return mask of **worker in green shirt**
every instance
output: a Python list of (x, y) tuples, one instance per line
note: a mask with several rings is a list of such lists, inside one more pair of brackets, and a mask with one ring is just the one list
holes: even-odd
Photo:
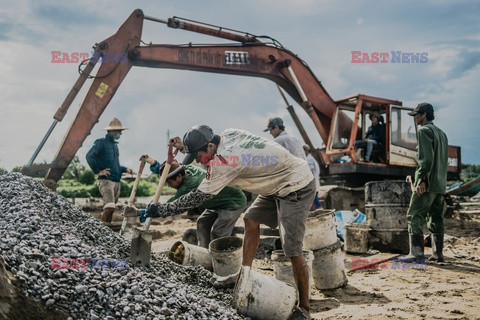
[(412, 195), (409, 208), (407, 214), (408, 230), (410, 239), (410, 254), (406, 257), (415, 258), (424, 258), (424, 253), (423, 226), (426, 219), (428, 228), (432, 233), (432, 247), (433, 255), (428, 259), (440, 262), (444, 260), (443, 252), (444, 228), (444, 204), (446, 189), (447, 172), (448, 162), (448, 140), (446, 135), (443, 131), (433, 124), (434, 116), (434, 110), (432, 105), (428, 103), (421, 103), (408, 115), (415, 116), (415, 123), (420, 126), (417, 133), (418, 141), (417, 152), (418, 150), (418, 164), (415, 174), (414, 191)]
[[(230, 236), (235, 225), (238, 219), (245, 208), (246, 202), (246, 197), (242, 190), (227, 186), (216, 196), (202, 204), (198, 209), (202, 213), (197, 220), (197, 228), (196, 232), (199, 246), (207, 248), (210, 242), (215, 239), (226, 236)], [(166, 181), (169, 186), (177, 190), (174, 196), (170, 198), (167, 202), (173, 201), (197, 188), (206, 176), (206, 171), (199, 167), (192, 165), (180, 165), (175, 159), (172, 164)], [(146, 162), (150, 164), (150, 168), (152, 172), (162, 174), (164, 166), (149, 156), (145, 155)]]

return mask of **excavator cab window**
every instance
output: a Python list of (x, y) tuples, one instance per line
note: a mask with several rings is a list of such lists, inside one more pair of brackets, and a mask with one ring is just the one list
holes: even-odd
[[(350, 140), (351, 133), (352, 127), (351, 123), (353, 123), (355, 118), (355, 113), (354, 108), (346, 108), (340, 107), (337, 112), (336, 118), (334, 122), (334, 127), (333, 134), (331, 142), (331, 150), (342, 150), (348, 148)], [(351, 125), (344, 125), (348, 123)]]
[(412, 121), (412, 117), (407, 114), (408, 110), (397, 108), (392, 108), (391, 115), (391, 144), (395, 146), (406, 148), (412, 150), (416, 150), (417, 142), (416, 129), (414, 121)]

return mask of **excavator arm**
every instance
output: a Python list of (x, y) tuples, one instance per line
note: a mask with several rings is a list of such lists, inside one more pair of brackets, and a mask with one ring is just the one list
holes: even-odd
[[(255, 36), (228, 29), (196, 23), (187, 22), (172, 18), (167, 21), (145, 16), (141, 10), (136, 9), (114, 35), (96, 45), (94, 57), (102, 56), (102, 63), (80, 108), (59, 149), (45, 178), (45, 184), (51, 188), (55, 188), (56, 182), (60, 179), (67, 167), (113, 97), (116, 91), (132, 66), (178, 69), (266, 78), (276, 83), (298, 102), (311, 118), (323, 141), (327, 143), (331, 120), (335, 113), (336, 103), (329, 95), (307, 65), (293, 53), (277, 44), (261, 42)], [(165, 23), (169, 26), (236, 41), (227, 45), (171, 45), (165, 44), (140, 46), (142, 27), (145, 19)], [(55, 121), (60, 121), (93, 68), (96, 61), (91, 60), (87, 65), (55, 116)]]

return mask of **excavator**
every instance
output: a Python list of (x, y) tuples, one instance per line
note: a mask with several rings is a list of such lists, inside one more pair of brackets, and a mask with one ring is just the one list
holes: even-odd
[[(51, 164), (44, 181), (49, 188), (56, 189), (56, 184), (113, 97), (132, 66), (176, 69), (264, 78), (275, 82), (303, 139), (311, 148), (315, 157), (322, 167), (321, 179), (345, 186), (359, 186), (368, 181), (391, 179), (403, 179), (414, 172), (416, 164), (416, 128), (413, 118), (406, 113), (413, 109), (405, 106), (400, 101), (359, 94), (335, 100), (331, 97), (305, 62), (274, 39), (267, 36), (261, 36), (178, 17), (174, 17), (164, 20), (146, 15), (138, 8), (126, 20), (114, 35), (96, 44), (91, 59), (84, 61), (79, 68), (80, 76), (54, 116), (54, 121), (30, 160), (31, 164), (57, 123), (63, 119), (74, 99), (87, 79), (92, 78), (92, 83), (86, 95)], [(144, 20), (165, 24), (171, 28), (181, 29), (232, 41), (228, 44), (206, 44), (198, 45), (190, 43), (182, 45), (162, 44), (144, 44), (141, 40)], [(361, 149), (355, 150), (355, 141), (361, 140), (370, 124), (369, 115), (376, 111), (384, 121), (385, 143), (372, 154), (372, 162), (363, 162)], [(317, 132), (308, 134), (286, 97), (285, 92), (298, 103), (311, 119)], [(448, 175), (450, 179), (458, 179), (460, 174), (460, 146), (449, 146), (449, 160)], [(325, 146), (321, 149), (313, 147), (309, 134), (319, 134)], [(91, 74), (98, 61), (102, 61), (95, 76)]]

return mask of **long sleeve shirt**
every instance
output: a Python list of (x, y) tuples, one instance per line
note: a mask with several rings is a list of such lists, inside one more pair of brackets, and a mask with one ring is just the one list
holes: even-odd
[(432, 121), (427, 121), (418, 131), (418, 144), (417, 148), (418, 152), (418, 165), (415, 174), (415, 188), (419, 185), (421, 181), (425, 181), (427, 192), (443, 194), (446, 192), (446, 187), (448, 163), (448, 140), (446, 134), (440, 129), (434, 125)]
[(91, 148), (88, 152), (86, 156), (87, 163), (95, 174), (98, 174), (103, 169), (110, 168), (110, 176), (99, 176), (98, 179), (106, 179), (117, 182), (121, 180), (122, 173), (126, 172), (127, 168), (120, 165), (119, 159), (119, 155), (118, 142), (114, 140), (111, 135), (107, 134), (105, 138), (97, 139)]

